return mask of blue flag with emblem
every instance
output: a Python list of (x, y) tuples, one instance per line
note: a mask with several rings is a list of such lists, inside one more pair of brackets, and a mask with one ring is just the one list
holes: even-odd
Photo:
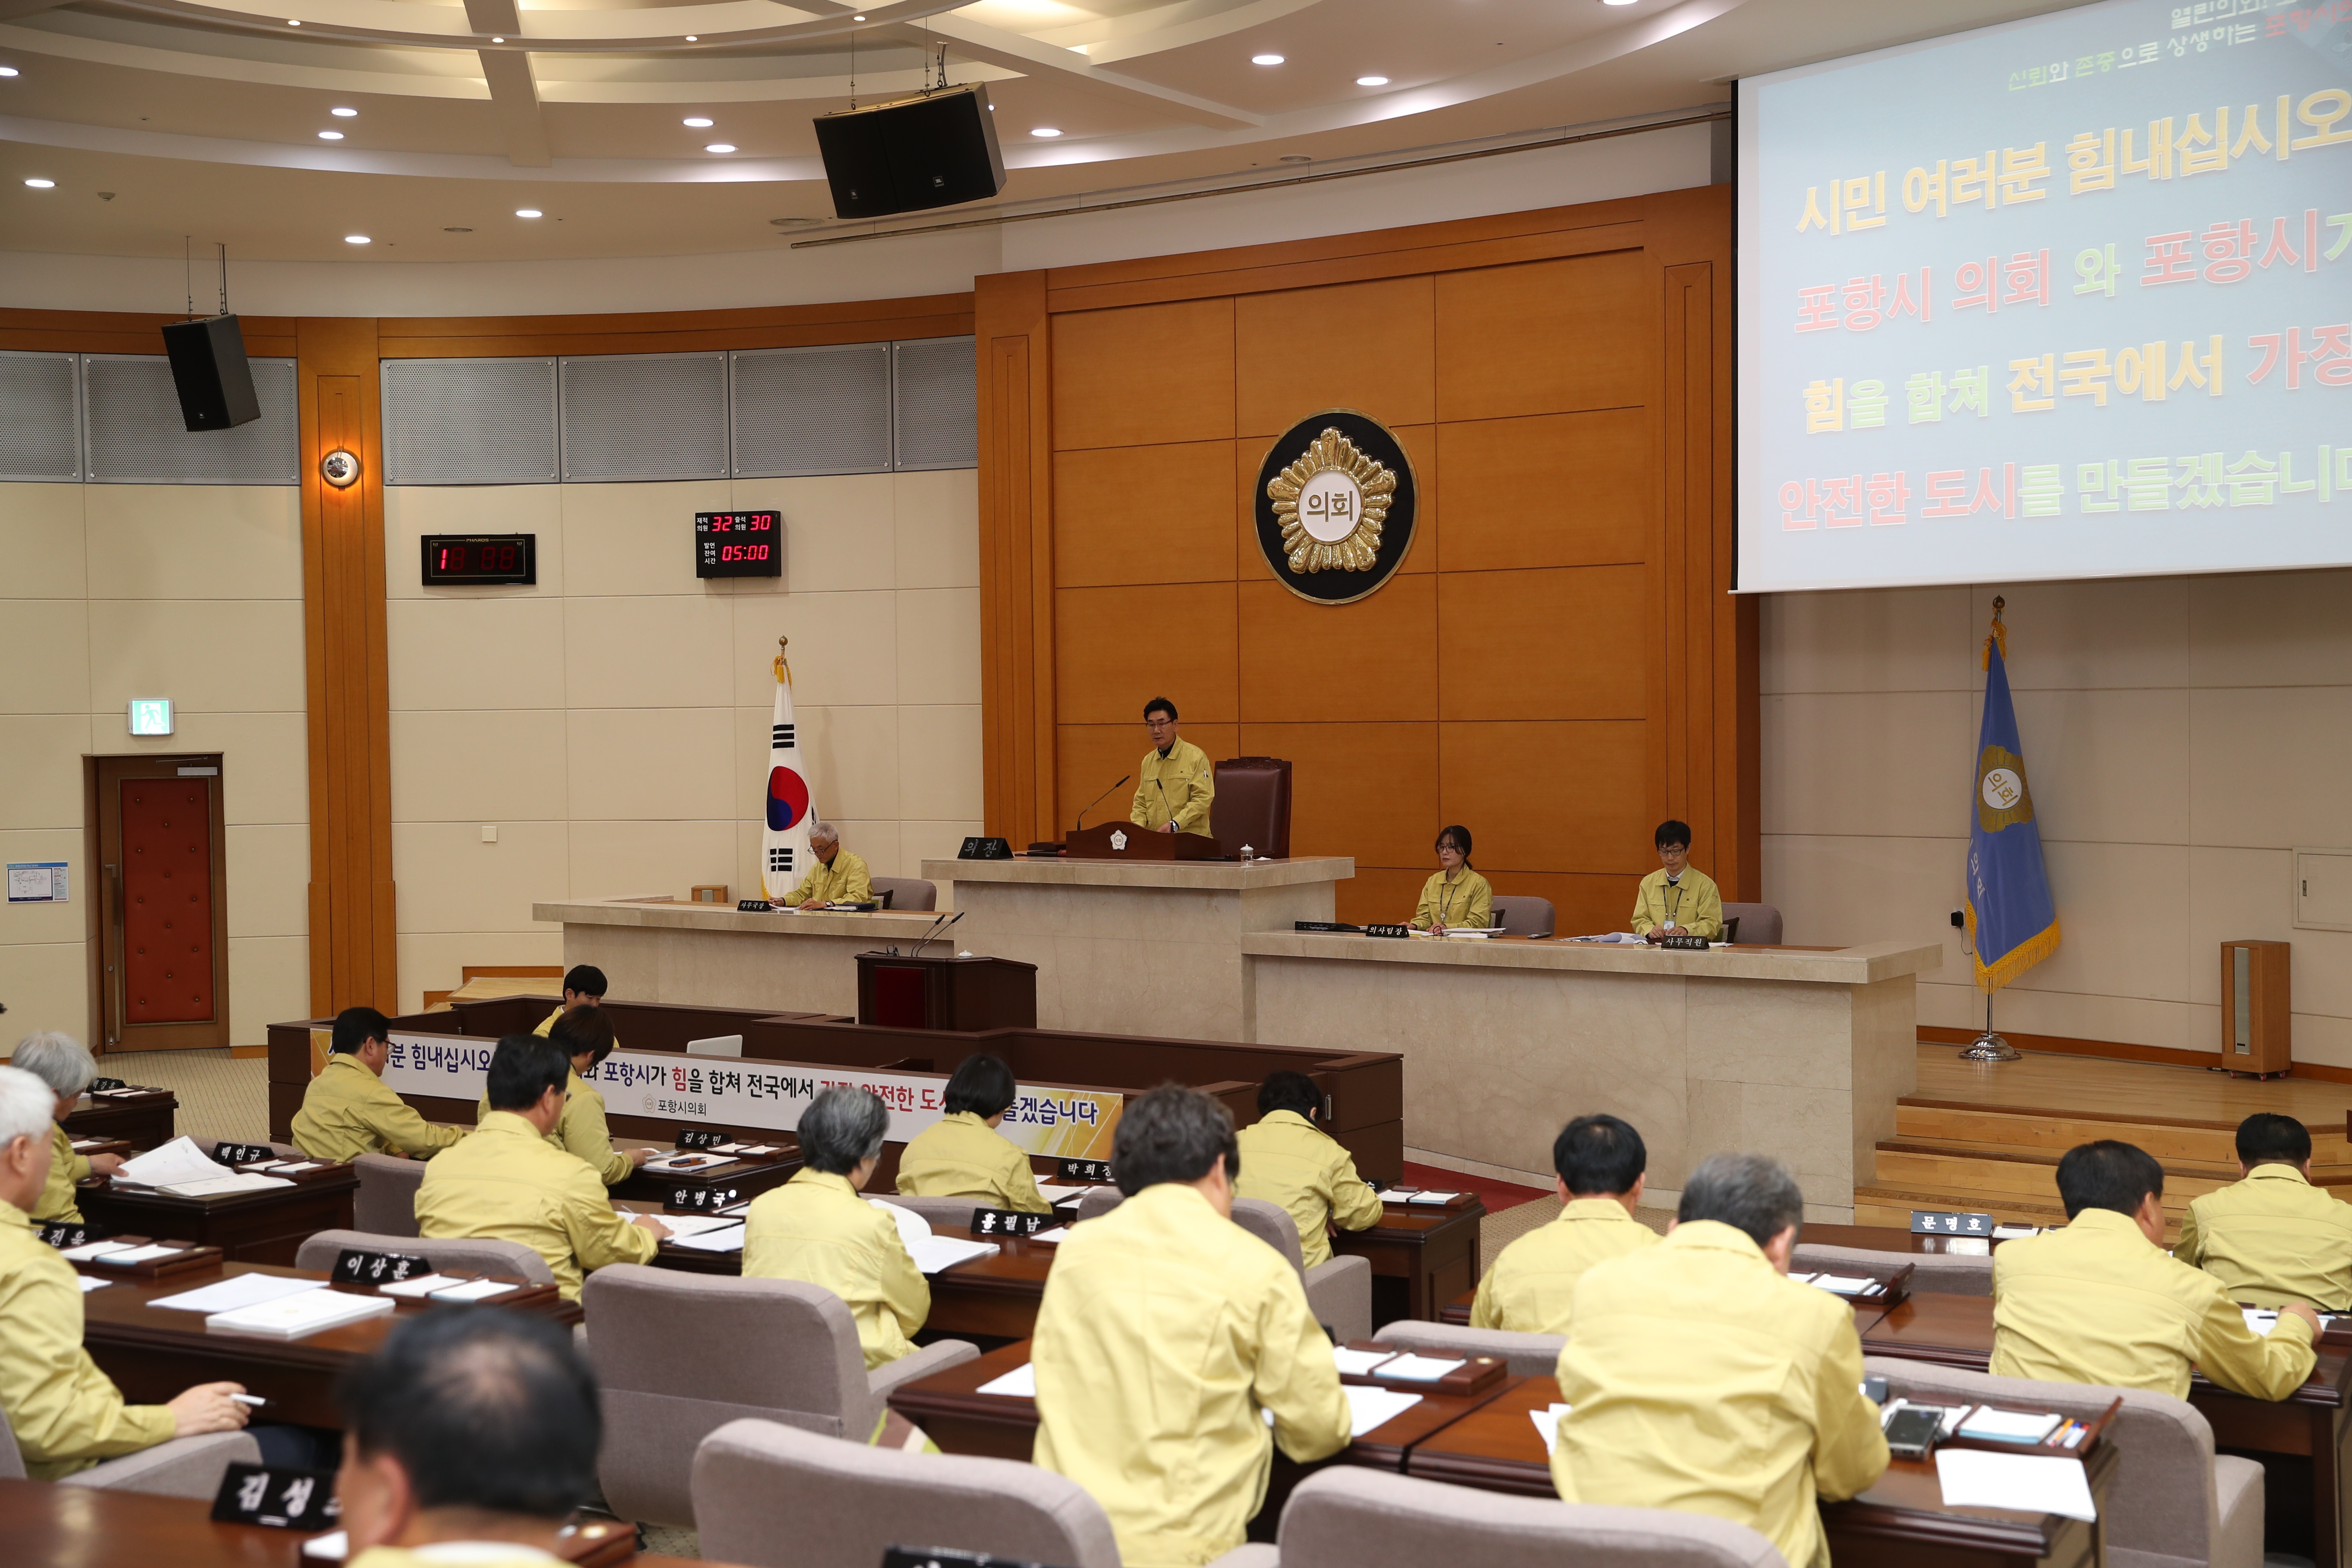
[(1997, 609), (1983, 657), (1986, 682), (1975, 782), (1965, 899), (1967, 925), (1975, 949), (1975, 984), (1988, 993), (2000, 988), (2058, 949), (2060, 933), (2006, 672), (2005, 632)]

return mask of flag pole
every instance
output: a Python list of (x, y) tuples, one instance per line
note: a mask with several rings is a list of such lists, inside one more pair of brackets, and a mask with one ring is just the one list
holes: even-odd
[[(1993, 1005), (1994, 987), (1988, 986), (1986, 993), (1985, 1026), (1983, 1032), (1960, 1053), (1961, 1059), (1973, 1062), (1994, 1063), (2021, 1059), (2021, 1054), (1993, 1028)], [(2005, 597), (1997, 595), (1993, 603), (1993, 632), (1989, 635), (1989, 641), (2001, 637), (2002, 612), (2005, 606)]]

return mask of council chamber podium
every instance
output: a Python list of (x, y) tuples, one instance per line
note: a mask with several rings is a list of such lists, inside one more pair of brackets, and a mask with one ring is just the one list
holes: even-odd
[(1036, 965), (1012, 960), (984, 956), (909, 956), (882, 951), (857, 953), (857, 1021), (863, 1025), (963, 1032), (1036, 1026)]

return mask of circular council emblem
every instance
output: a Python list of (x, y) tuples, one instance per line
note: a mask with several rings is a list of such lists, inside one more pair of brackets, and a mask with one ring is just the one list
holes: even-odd
[(806, 816), (809, 802), (809, 793), (806, 784), (794, 770), (780, 765), (772, 768), (768, 784), (766, 805), (766, 824), (769, 830), (780, 832), (789, 830)]
[(1266, 563), (1276, 577), (1301, 598), (1339, 605), (1363, 598), (1380, 588), (1402, 563), (1411, 548), (1417, 513), (1417, 483), (1409, 458), (1391, 432), (1369, 416), (1350, 410), (1328, 410), (1297, 422), (1273, 444), (1261, 463), (1254, 503), (1257, 538)]
[(2021, 757), (1999, 745), (1989, 745), (1980, 752), (1978, 815), (1980, 826), (1988, 833), (1998, 832), (2014, 824), (2032, 820), (2034, 815)]
[(359, 458), (345, 449), (339, 448), (324, 455), (320, 461), (320, 472), (328, 484), (337, 489), (346, 489), (360, 478), (361, 467)]
[(1985, 773), (1980, 792), (1986, 805), (1995, 811), (2006, 811), (2016, 805), (2024, 796), (2023, 781), (2011, 768), (1995, 767)]

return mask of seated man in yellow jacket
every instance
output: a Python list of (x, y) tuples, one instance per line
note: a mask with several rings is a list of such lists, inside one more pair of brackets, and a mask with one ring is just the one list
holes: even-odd
[(45, 1187), (50, 1163), (54, 1093), (48, 1083), (20, 1068), (0, 1066), (0, 1404), (30, 1479), (49, 1481), (180, 1436), (235, 1430), (247, 1425), (247, 1410), (229, 1396), (245, 1391), (240, 1384), (218, 1383), (192, 1386), (165, 1405), (131, 1405), (83, 1348), (84, 1299), (73, 1266), (36, 1236), (26, 1212)]
[(446, 1307), (397, 1321), (376, 1352), (355, 1364), (337, 1385), (344, 1428), (343, 1461), (335, 1485), (351, 1568), (423, 1568), (436, 1563), (476, 1568), (552, 1568), (561, 1533), (573, 1510), (595, 1496), (601, 1415), (594, 1379), (566, 1331), (540, 1316), (489, 1307)]
[(63, 1124), (97, 1075), (95, 1063), (87, 1048), (70, 1037), (57, 1031), (32, 1034), (18, 1043), (9, 1063), (47, 1083), (56, 1100), (50, 1140), (52, 1156), (47, 1184), (30, 1214), (33, 1221), (79, 1223), (82, 1220), (77, 1199), (78, 1184), (94, 1173), (110, 1175), (123, 1163), (121, 1155), (106, 1154), (86, 1157), (77, 1154)]
[(650, 1214), (626, 1218), (614, 1211), (595, 1170), (547, 1141), (564, 1108), (571, 1063), (557, 1045), (532, 1035), (504, 1036), (494, 1049), (486, 1077), (490, 1109), (473, 1133), (428, 1166), (414, 1202), (420, 1235), (426, 1239), (496, 1238), (523, 1243), (544, 1257), (565, 1300), (578, 1300), (585, 1273), (613, 1263), (648, 1263), (669, 1231)]
[(837, 1085), (818, 1094), (801, 1116), (797, 1134), (805, 1163), (786, 1184), (760, 1194), (747, 1211), (742, 1277), (793, 1279), (820, 1287), (840, 1297), (855, 1319), (868, 1372), (909, 1353), (930, 1309), (929, 1286), (905, 1246), (892, 1213), (860, 1195), (876, 1167), (888, 1128), (888, 1112), (879, 1099), (864, 1089)]
[(2258, 1112), (2245, 1119), (2236, 1131), (2235, 1145), (2243, 1180), (2191, 1201), (2172, 1256), (2219, 1279), (2232, 1300), (2273, 1308), (2292, 1300), (2307, 1301), (2325, 1313), (2352, 1310), (2352, 1206), (2309, 1183), (2313, 1142), (2306, 1126), (2292, 1117)]
[(533, 1032), (543, 1037), (549, 1035), (556, 1021), (576, 1007), (600, 1007), (608, 988), (607, 977), (598, 966), (578, 963), (568, 970), (562, 983), (560, 1005), (546, 1016)]
[(1239, 1152), (1230, 1114), (1208, 1095), (1171, 1084), (1130, 1100), (1116, 1131), (1111, 1168), (1126, 1201), (1108, 1214), (1076, 1226), (1059, 1248), (1038, 1310), (1032, 1350), (1039, 1421), (1033, 1460), (1079, 1483), (1107, 1511), (1122, 1561), (1132, 1568), (1202, 1564), (1243, 1543), (1247, 1525), (1265, 1501), (1274, 1447), (1303, 1464), (1338, 1453), (1350, 1439), (1350, 1413), (1328, 1339), (1316, 1321), (1296, 1268), (1230, 1219)]
[(1874, 1483), (1890, 1461), (1877, 1407), (1862, 1394), (1863, 1357), (1852, 1308), (1832, 1293), (1786, 1278), (1804, 1207), (1798, 1184), (1776, 1161), (1756, 1154), (1719, 1154), (1704, 1161), (1686, 1181), (1675, 1227), (1663, 1242), (1591, 1267), (1574, 1289), (1574, 1330), (1558, 1363), (1560, 1399), (1572, 1408), (1559, 1418), (1551, 1473), (1563, 1500), (1685, 1510), (1752, 1527), (1772, 1542), (1790, 1568), (1829, 1568), (1829, 1552), (1816, 1502), (1848, 1499)]
[[(638, 1146), (623, 1151), (614, 1147), (604, 1097), (582, 1076), (602, 1063), (615, 1047), (611, 1022), (600, 1006), (579, 1005), (563, 1014), (542, 1036), (563, 1051), (571, 1065), (566, 1101), (546, 1141), (588, 1163), (607, 1187), (618, 1184), (656, 1153), (651, 1147)], [(487, 1091), (478, 1103), (478, 1122), (490, 1111)]]
[(1654, 943), (1668, 936), (1684, 935), (1718, 941), (1723, 931), (1722, 902), (1717, 886), (1706, 874), (1688, 865), (1692, 831), (1686, 823), (1670, 819), (1658, 826), (1653, 836), (1662, 868), (1646, 876), (1639, 886), (1630, 930)]
[(785, 899), (787, 906), (798, 909), (820, 909), (829, 903), (861, 903), (877, 901), (867, 864), (859, 856), (842, 847), (838, 827), (827, 820), (812, 820), (808, 831), (813, 863), (804, 878)]
[(944, 1088), (944, 1117), (909, 1142), (899, 1161), (895, 1188), (903, 1195), (968, 1197), (995, 1208), (1037, 1213), (1050, 1212), (1051, 1207), (1037, 1189), (1028, 1155), (996, 1131), (1017, 1097), (1017, 1084), (1009, 1068), (994, 1056), (976, 1052), (959, 1064)]
[(1472, 1308), (1471, 1326), (1527, 1333), (1564, 1334), (1570, 1332), (1574, 1286), (1587, 1270), (1601, 1261), (1658, 1246), (1660, 1237), (1634, 1215), (1645, 1185), (1646, 1146), (1635, 1128), (1611, 1114), (1593, 1114), (1571, 1120), (1554, 1142), (1556, 1192), (1565, 1205), (1559, 1217), (1507, 1244), (1480, 1283)]
[(1200, 748), (1180, 738), (1176, 707), (1166, 698), (1154, 698), (1145, 706), (1144, 716), (1151, 748), (1142, 758), (1138, 770), (1139, 784), (1130, 808), (1130, 821), (1151, 831), (1210, 836), (1212, 809), (1215, 790), (1213, 766)]
[(1324, 1098), (1310, 1078), (1286, 1069), (1267, 1076), (1256, 1099), (1261, 1120), (1236, 1133), (1243, 1173), (1234, 1185), (1234, 1196), (1272, 1202), (1288, 1212), (1300, 1233), (1304, 1267), (1311, 1269), (1331, 1259), (1328, 1226), (1336, 1223), (1342, 1230), (1361, 1230), (1378, 1224), (1384, 1211), (1379, 1195), (1359, 1176), (1351, 1152), (1317, 1125)]
[(2189, 1391), (2191, 1363), (2215, 1384), (2256, 1399), (2282, 1400), (2303, 1384), (2316, 1361), (2313, 1345), (2321, 1329), (2315, 1313), (2302, 1301), (2282, 1301), (2275, 1327), (2267, 1336), (2254, 1334), (2222, 1281), (2163, 1252), (2162, 1166), (2150, 1155), (2126, 1142), (2100, 1141), (2074, 1147), (2061, 1159), (2055, 1178), (2069, 1223), (2064, 1228), (2003, 1244), (1994, 1254), (1992, 1285), (1996, 1334), (1990, 1371), (1995, 1375), (2145, 1389), (2184, 1399)]
[(467, 1136), (463, 1129), (429, 1123), (380, 1079), (389, 1059), (388, 1020), (376, 1008), (361, 1006), (343, 1009), (332, 1026), (330, 1058), (306, 1089), (303, 1103), (291, 1121), (292, 1142), (310, 1159), (347, 1163), (363, 1153), (384, 1152), (426, 1160)]

